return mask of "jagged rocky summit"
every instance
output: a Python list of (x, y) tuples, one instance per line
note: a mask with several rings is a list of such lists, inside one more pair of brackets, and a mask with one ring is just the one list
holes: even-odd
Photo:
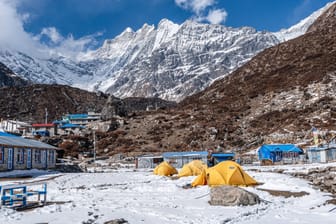
[(244, 64), (261, 51), (282, 42), (296, 37), (305, 33), (308, 28), (322, 12), (329, 8), (330, 4), (291, 28), (274, 33), (263, 31), (257, 31), (251, 27), (234, 28), (218, 25), (202, 24), (189, 20), (180, 25), (164, 19), (156, 26), (144, 24), (142, 28), (136, 31), (129, 28), (113, 39), (105, 41), (101, 48), (71, 58), (57, 55), (42, 58), (24, 53), (18, 49), (14, 50), (0, 49), (0, 61), (21, 77), (35, 83), (56, 84), (64, 84), (88, 90), (98, 90), (110, 93), (118, 97), (158, 97), (168, 100), (174, 100), (179, 101), (188, 96), (204, 89), (216, 80), (225, 76)]

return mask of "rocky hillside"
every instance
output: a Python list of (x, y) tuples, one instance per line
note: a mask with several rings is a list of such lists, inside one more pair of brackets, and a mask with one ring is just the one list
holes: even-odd
[(29, 83), (25, 80), (24, 80), (12, 72), (10, 69), (0, 62), (0, 87), (13, 86), (21, 86), (26, 85)]
[(90, 111), (101, 112), (105, 119), (109, 119), (113, 116), (119, 116), (126, 117), (136, 112), (147, 111), (147, 110), (152, 111), (160, 109), (172, 108), (176, 106), (175, 102), (166, 101), (158, 98), (130, 98), (122, 99), (99, 92), (95, 93), (72, 87), (61, 85), (50, 85), (39, 84), (35, 85), (30, 85), (19, 87), (6, 87), (0, 88), (0, 118), (6, 118), (17, 119), (22, 121), (41, 122), (45, 122), (45, 110), (47, 107), (49, 122), (50, 122), (56, 119), (60, 119), (63, 114), (70, 113), (86, 113)]
[(107, 99), (107, 95), (100, 93), (86, 92), (88, 91), (61, 85), (36, 85), (20, 87), (14, 87), (0, 88), (0, 118), (8, 118), (41, 123), (45, 121), (45, 107), (48, 111), (48, 121), (50, 122), (55, 119), (59, 119), (63, 115), (67, 113), (85, 113), (89, 111), (93, 111), (100, 112)]
[[(235, 140), (245, 144), (252, 139), (257, 139), (261, 136), (276, 134), (282, 134), (307, 130), (313, 126), (326, 129), (336, 129), (335, 95), (336, 91), (336, 33), (334, 28), (336, 24), (335, 3), (329, 10), (322, 15), (305, 35), (266, 50), (255, 57), (247, 64), (229, 76), (215, 83), (205, 91), (191, 97), (183, 102), (184, 107), (205, 118), (213, 117), (216, 121), (216, 127), (223, 137), (226, 133), (235, 136)], [(226, 118), (220, 119), (225, 114)]]
[(312, 25), (307, 34), (263, 51), (242, 67), (223, 79), (218, 81), (203, 91), (186, 99), (180, 103), (179, 108), (173, 111), (164, 111), (133, 117), (126, 126), (102, 139), (100, 147), (123, 151), (135, 150), (140, 152), (167, 150), (198, 150), (202, 148), (213, 148), (219, 146), (229, 149), (247, 149), (256, 147), (267, 141), (300, 142), (309, 135), (309, 131), (313, 126), (326, 130), (336, 130), (336, 28), (336, 6), (335, 4)]

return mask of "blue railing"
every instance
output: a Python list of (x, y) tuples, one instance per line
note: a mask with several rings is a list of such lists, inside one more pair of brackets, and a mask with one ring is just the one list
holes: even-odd
[[(22, 184), (16, 185), (16, 184), (0, 186), (0, 191), (1, 203), (0, 207), (4, 206), (15, 207), (13, 206), (23, 207), (27, 206), (30, 198), (36, 196), (37, 198), (37, 202), (40, 203), (45, 204), (46, 202), (47, 190), (47, 184), (43, 182), (44, 183), (34, 183)], [(43, 198), (41, 201), (41, 196), (43, 196)]]

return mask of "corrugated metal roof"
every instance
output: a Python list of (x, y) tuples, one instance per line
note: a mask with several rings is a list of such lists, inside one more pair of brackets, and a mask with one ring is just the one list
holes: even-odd
[(69, 124), (65, 124), (60, 127), (60, 128), (64, 129), (65, 128), (80, 128), (81, 129), (85, 128), (85, 127), (78, 124), (77, 124), (67, 123)]
[(72, 120), (77, 119), (87, 119), (88, 118), (88, 114), (68, 114), (66, 117)]
[(29, 148), (33, 148), (52, 149), (58, 149), (55, 147), (50, 145), (39, 141), (29, 139), (21, 138), (23, 137), (9, 136), (11, 137), (7, 136), (0, 135), (0, 145), (7, 146), (16, 147)]
[(17, 137), (17, 136), (4, 132), (0, 132), (0, 136), (11, 137)]
[(32, 124), (32, 127), (51, 127), (56, 126), (52, 123), (46, 123), (42, 124)]
[(169, 152), (163, 153), (163, 157), (175, 157), (192, 156), (199, 156), (199, 155), (203, 156), (207, 156), (208, 154), (208, 152), (206, 151), (193, 151), (191, 152)]

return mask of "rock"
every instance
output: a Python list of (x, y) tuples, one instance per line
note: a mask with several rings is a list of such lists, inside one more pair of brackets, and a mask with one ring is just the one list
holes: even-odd
[(330, 187), (335, 184), (335, 181), (334, 180), (330, 180), (326, 179), (328, 180), (324, 180), (324, 185), (329, 188)]
[(53, 169), (60, 172), (71, 173), (76, 173), (85, 172), (81, 169), (82, 168), (78, 166), (78, 164), (57, 164), (55, 168)]
[(255, 194), (238, 187), (228, 186), (218, 186), (220, 187), (215, 187), (211, 188), (210, 196), (211, 198), (209, 202), (212, 205), (233, 206), (243, 206), (259, 204), (260, 200), (259, 196)]
[(336, 174), (332, 171), (336, 168), (332, 166), (328, 166), (330, 167), (320, 168), (313, 168), (309, 169), (308, 173), (304, 175), (299, 175), (296, 173), (292, 174), (292, 176), (299, 177), (307, 180), (310, 181), (313, 186), (314, 189), (319, 189), (323, 192), (328, 192), (332, 194), (336, 194)]
[(126, 219), (120, 218), (122, 219), (117, 219), (104, 222), (104, 224), (128, 224), (128, 221), (124, 220)]
[(321, 184), (322, 180), (320, 179), (313, 179), (313, 182), (311, 182), (315, 185), (317, 185)]

